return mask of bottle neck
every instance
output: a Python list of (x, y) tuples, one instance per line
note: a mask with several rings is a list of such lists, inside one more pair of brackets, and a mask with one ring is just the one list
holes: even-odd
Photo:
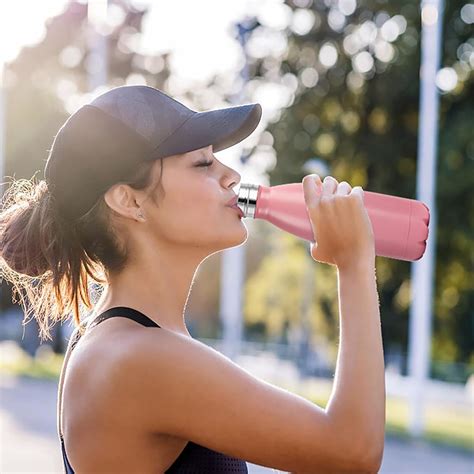
[(260, 186), (254, 184), (242, 183), (239, 190), (238, 197), (237, 205), (242, 211), (244, 215), (243, 217), (248, 217), (255, 218), (257, 203), (258, 191)]

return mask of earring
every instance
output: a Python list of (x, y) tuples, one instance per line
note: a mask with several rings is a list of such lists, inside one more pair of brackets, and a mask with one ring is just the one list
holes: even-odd
[(137, 214), (138, 218), (144, 219), (144, 217), (141, 211), (137, 211), (139, 212)]

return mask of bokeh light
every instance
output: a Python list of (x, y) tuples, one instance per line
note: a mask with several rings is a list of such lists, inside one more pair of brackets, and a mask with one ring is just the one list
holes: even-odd
[(374, 52), (376, 57), (381, 61), (386, 63), (391, 62), (395, 54), (395, 50), (393, 46), (389, 43), (385, 41), (381, 40), (376, 40), (374, 47)]
[(291, 28), (296, 34), (301, 35), (305, 35), (309, 33), (315, 24), (316, 15), (309, 9), (297, 9), (293, 15), (291, 24)]
[(327, 41), (321, 48), (319, 54), (319, 60), (321, 64), (327, 68), (331, 68), (336, 64), (338, 57), (338, 53), (336, 48), (333, 43)]
[(467, 24), (473, 24), (474, 22), (474, 4), (469, 4), (464, 5), (461, 10), (460, 13), (461, 19)]
[(344, 27), (346, 23), (346, 16), (338, 9), (334, 8), (330, 9), (330, 10), (328, 14), (328, 23), (332, 30), (336, 31), (337, 32), (341, 31)]
[(303, 69), (300, 75), (301, 81), (305, 87), (309, 87), (307, 88), (313, 87), (317, 84), (319, 79), (319, 75), (316, 69), (312, 67), (308, 67), (308, 68)]
[(346, 16), (352, 15), (355, 11), (357, 5), (356, 0), (338, 0), (338, 3), (337, 3), (339, 11)]
[(458, 82), (458, 77), (456, 71), (450, 67), (446, 67), (439, 70), (436, 76), (436, 86), (444, 92), (448, 92), (454, 90)]
[(363, 51), (354, 56), (352, 62), (354, 70), (361, 73), (367, 73), (372, 70), (374, 63), (373, 57), (368, 51)]

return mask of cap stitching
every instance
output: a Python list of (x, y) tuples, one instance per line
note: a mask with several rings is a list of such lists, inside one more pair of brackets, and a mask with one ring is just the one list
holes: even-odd
[(188, 120), (195, 116), (198, 112), (194, 112), (191, 116), (188, 117), (176, 128), (167, 136), (157, 145), (155, 147), (153, 150), (154, 153), (160, 145), (161, 146), (166, 140), (167, 140), (173, 136)]

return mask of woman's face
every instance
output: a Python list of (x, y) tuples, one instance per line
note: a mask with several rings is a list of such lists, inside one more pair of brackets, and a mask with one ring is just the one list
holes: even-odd
[[(182, 245), (186, 247), (198, 247), (209, 253), (238, 245), (246, 241), (247, 229), (242, 221), (238, 211), (226, 205), (235, 194), (232, 188), (238, 184), (241, 178), (238, 172), (220, 162), (214, 155), (210, 146), (179, 155), (170, 156), (163, 159), (162, 187), (155, 189), (157, 206), (148, 198), (143, 204), (144, 213), (155, 237), (168, 243)], [(152, 169), (154, 184), (160, 175), (160, 163), (158, 159)]]

